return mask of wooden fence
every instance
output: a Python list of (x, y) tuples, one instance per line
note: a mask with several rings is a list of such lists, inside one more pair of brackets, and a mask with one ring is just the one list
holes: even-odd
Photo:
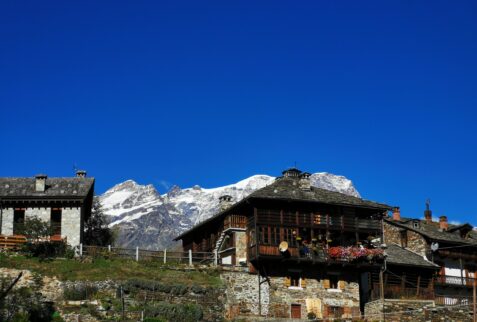
[(165, 264), (169, 263), (195, 265), (217, 265), (218, 257), (216, 252), (193, 252), (190, 250), (185, 252), (181, 251), (168, 251), (167, 249), (154, 251), (154, 250), (139, 249), (138, 247), (134, 248), (123, 248), (108, 246), (109, 247), (88, 246), (80, 244), (79, 249), (79, 256), (103, 257), (112, 258), (119, 258), (132, 259), (136, 261), (159, 261)]

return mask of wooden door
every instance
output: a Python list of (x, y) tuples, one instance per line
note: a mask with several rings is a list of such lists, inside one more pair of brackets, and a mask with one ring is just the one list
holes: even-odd
[(294, 319), (301, 319), (301, 305), (299, 304), (292, 304), (291, 307), (291, 318)]

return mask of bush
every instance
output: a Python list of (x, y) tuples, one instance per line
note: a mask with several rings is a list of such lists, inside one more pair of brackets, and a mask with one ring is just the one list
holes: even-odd
[(160, 302), (154, 306), (149, 306), (145, 308), (145, 315), (149, 317), (156, 318), (162, 318), (168, 321), (195, 322), (202, 320), (203, 314), (202, 310), (199, 305), (191, 304), (171, 304), (164, 302)]
[(76, 284), (74, 285), (67, 286), (63, 288), (64, 299), (67, 300), (78, 301), (91, 299), (98, 291), (97, 287), (93, 285), (85, 284)]
[(190, 289), (186, 285), (178, 284), (172, 285), (164, 284), (154, 281), (146, 280), (133, 279), (126, 281), (123, 285), (123, 289), (128, 292), (134, 291), (139, 289), (144, 290), (165, 293), (171, 293), (175, 295), (184, 295)]
[(22, 246), (21, 251), (28, 256), (42, 258), (42, 259), (59, 257), (74, 258), (74, 250), (68, 245), (64, 241), (58, 242), (44, 241), (42, 242), (28, 242)]

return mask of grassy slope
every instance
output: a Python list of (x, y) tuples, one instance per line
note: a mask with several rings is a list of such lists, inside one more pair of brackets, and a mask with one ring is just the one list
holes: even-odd
[(87, 280), (91, 281), (108, 280), (125, 280), (136, 278), (154, 280), (174, 284), (194, 284), (212, 287), (216, 287), (221, 285), (220, 277), (213, 271), (190, 271), (174, 270), (157, 262), (137, 262), (130, 260), (126, 260), (116, 259), (112, 260), (106, 259), (97, 259), (90, 263), (82, 262), (72, 259), (58, 259), (46, 261), (40, 261), (36, 258), (29, 258), (22, 256), (5, 256), (0, 253), (0, 267), (20, 269), (27, 269), (45, 276), (55, 276), (61, 280)]

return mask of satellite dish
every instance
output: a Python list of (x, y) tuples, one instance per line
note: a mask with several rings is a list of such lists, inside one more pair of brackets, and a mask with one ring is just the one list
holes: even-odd
[(431, 245), (431, 250), (434, 252), (438, 250), (439, 248), (439, 244), (437, 242), (433, 242)]
[(279, 251), (283, 253), (287, 251), (288, 247), (288, 243), (286, 241), (282, 241), (279, 245)]

